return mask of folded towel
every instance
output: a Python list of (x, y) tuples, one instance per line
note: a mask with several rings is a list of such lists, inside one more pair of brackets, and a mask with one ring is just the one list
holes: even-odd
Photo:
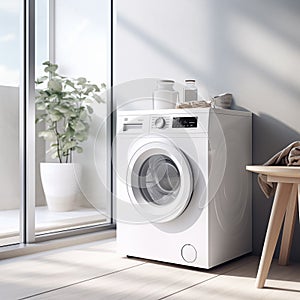
[(206, 108), (211, 106), (211, 104), (205, 101), (201, 100), (202, 101), (190, 101), (181, 103), (176, 105), (177, 110), (178, 109), (191, 108)]
[[(280, 166), (300, 166), (300, 141), (297, 141), (292, 143), (282, 150), (276, 154), (263, 165), (267, 166), (277, 165)], [(272, 197), (275, 193), (277, 184), (276, 183), (268, 182), (267, 180), (267, 176), (259, 173), (258, 178), (258, 182), (261, 189), (267, 198)]]

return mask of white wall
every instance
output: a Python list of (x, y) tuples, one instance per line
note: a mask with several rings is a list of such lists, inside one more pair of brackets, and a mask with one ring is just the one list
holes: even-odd
[[(99, 85), (103, 82), (107, 84), (108, 78), (108, 41), (108, 0), (55, 0), (55, 42), (54, 53), (55, 61), (60, 67), (60, 72), (66, 76), (75, 77), (85, 77), (89, 80)], [(93, 206), (102, 210), (107, 208), (107, 170), (110, 164), (108, 160), (106, 126), (107, 104), (94, 105), (94, 110), (93, 121), (91, 127), (89, 140), (84, 145), (84, 154), (76, 155), (75, 161), (81, 163), (83, 167), (83, 178), (80, 184), (83, 193), (85, 197)]]
[[(300, 1), (288, 0), (255, 0), (249, 1), (229, 0), (117, 0), (116, 5), (117, 18), (114, 71), (115, 83), (122, 83), (129, 80), (152, 77), (159, 78), (171, 78), (182, 83), (185, 78), (197, 78), (201, 94), (215, 95), (227, 91), (233, 93), (236, 107), (254, 112), (253, 127), (253, 163), (257, 164), (262, 163), (273, 154), (292, 141), (300, 139), (299, 113), (300, 109)], [(253, 203), (253, 240), (254, 252), (260, 254), (272, 202), (264, 198), (254, 178)], [(292, 253), (293, 258), (300, 261), (300, 240), (295, 238)], [(299, 226), (297, 222), (295, 236), (299, 236)]]

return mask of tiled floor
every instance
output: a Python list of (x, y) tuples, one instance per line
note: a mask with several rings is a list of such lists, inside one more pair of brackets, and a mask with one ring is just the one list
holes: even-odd
[(258, 258), (253, 256), (247, 256), (207, 271), (203, 270), (197, 270), (137, 259), (122, 258), (116, 252), (116, 244), (114, 240), (93, 243), (6, 260), (0, 261), (0, 299), (86, 299), (131, 299), (209, 299), (236, 300), (241, 299), (245, 300), (256, 299), (300, 299), (300, 264), (292, 264), (286, 267), (279, 266), (274, 262), (264, 289), (258, 289), (254, 287)]

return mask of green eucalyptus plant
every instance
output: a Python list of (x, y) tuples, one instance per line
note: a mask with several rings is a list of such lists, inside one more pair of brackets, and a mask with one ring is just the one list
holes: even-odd
[(36, 109), (41, 112), (36, 119), (36, 123), (45, 122), (45, 129), (39, 133), (39, 136), (50, 142), (47, 153), (51, 153), (51, 158), (57, 158), (60, 163), (72, 163), (72, 152), (82, 153), (83, 149), (80, 144), (87, 140), (91, 121), (91, 115), (93, 111), (91, 104), (96, 102), (99, 103), (104, 102), (99, 93), (105, 88), (105, 84), (101, 84), (100, 88), (96, 85), (91, 83), (82, 77), (75, 79), (69, 78), (62, 76), (57, 73), (58, 65), (47, 61), (43, 63), (45, 75), (36, 80)]

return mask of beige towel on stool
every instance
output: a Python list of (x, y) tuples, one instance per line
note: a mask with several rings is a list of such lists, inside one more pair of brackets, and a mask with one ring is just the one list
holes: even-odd
[[(271, 166), (273, 165), (282, 166), (300, 166), (300, 141), (296, 141), (289, 145), (285, 148), (276, 154), (263, 165), (267, 166)], [(275, 193), (277, 184), (276, 183), (268, 182), (267, 180), (267, 176), (259, 173), (258, 178), (258, 182), (261, 189), (267, 198), (272, 197)]]

